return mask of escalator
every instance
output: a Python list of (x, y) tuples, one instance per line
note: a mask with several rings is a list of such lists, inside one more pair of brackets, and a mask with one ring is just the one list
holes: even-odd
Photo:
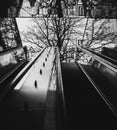
[[(53, 100), (57, 99), (53, 96), (57, 93), (56, 92), (51, 90), (52, 89), (51, 87), (50, 91), (48, 86), (50, 82), (51, 70), (53, 65), (54, 55), (54, 50), (49, 47), (44, 49), (41, 52), (21, 70), (20, 71), (15, 78), (11, 77), (13, 78), (11, 84), (7, 86), (11, 87), (11, 91), (7, 91), (7, 94), (2, 99), (0, 103), (0, 116), (1, 114), (0, 123), (0, 128), (3, 130), (11, 129), (14, 130), (28, 129), (29, 130), (36, 130), (40, 129), (41, 130), (46, 129), (45, 124), (49, 126), (49, 123), (51, 119), (51, 117), (49, 121), (48, 119), (48, 110), (51, 102), (53, 103), (52, 108), (55, 103), (52, 102)], [(51, 99), (51, 97), (50, 96), (54, 97), (55, 99)], [(53, 92), (52, 95), (51, 95), (51, 91)], [(46, 119), (46, 124), (45, 122)]]
[[(81, 67), (83, 65), (80, 65), (76, 63), (63, 63), (61, 64), (62, 68), (62, 74), (64, 90), (66, 104), (68, 120), (69, 128), (69, 130), (76, 129), (81, 129), (83, 130), (88, 129), (92, 130), (97, 129), (116, 129), (117, 127), (117, 120), (115, 116), (111, 110), (103, 99), (97, 91), (96, 89), (89, 79), (90, 77), (88, 78)], [(92, 70), (91, 66), (86, 66), (88, 65), (84, 66), (83, 66), (85, 69), (88, 72), (94, 71), (94, 73), (92, 73), (93, 78), (100, 77), (104, 82), (104, 77), (100, 74), (102, 73), (96, 73), (95, 74), (95, 70)], [(100, 82), (100, 80), (97, 80), (96, 78), (97, 82), (95, 82), (96, 85), (98, 81)]]

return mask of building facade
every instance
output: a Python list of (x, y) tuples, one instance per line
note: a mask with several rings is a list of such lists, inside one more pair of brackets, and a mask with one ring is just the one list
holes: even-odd
[(83, 4), (81, 0), (80, 0), (74, 5), (72, 5), (65, 9), (64, 10), (64, 16), (71, 16), (75, 17), (84, 16), (84, 9)]

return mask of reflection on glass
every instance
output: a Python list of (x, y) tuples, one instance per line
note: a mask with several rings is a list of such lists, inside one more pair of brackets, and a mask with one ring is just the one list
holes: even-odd
[(24, 61), (25, 61), (25, 55), (24, 50), (22, 47), (21, 49), (15, 50), (9, 53), (2, 55), (0, 55), (0, 79), (5, 75), (15, 68), (17, 66)]

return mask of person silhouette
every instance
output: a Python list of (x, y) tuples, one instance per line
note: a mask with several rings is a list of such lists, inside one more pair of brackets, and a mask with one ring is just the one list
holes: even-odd
[(40, 73), (42, 76), (42, 69), (40, 69)]
[(36, 89), (37, 87), (37, 81), (36, 79), (34, 83), (35, 87)]
[(43, 63), (43, 67), (45, 67), (45, 63)]

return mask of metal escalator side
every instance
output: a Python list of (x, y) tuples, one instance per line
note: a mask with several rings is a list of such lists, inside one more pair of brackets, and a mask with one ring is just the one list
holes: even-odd
[(55, 51), (56, 55), (55, 60), (56, 64), (55, 69), (56, 67), (56, 84), (57, 88), (56, 93), (56, 130), (67, 130), (67, 120), (66, 109), (64, 95), (63, 85), (62, 76), (61, 70), (60, 57), (59, 50), (57, 47)]
[[(86, 70), (86, 67), (84, 67), (81, 65), (77, 63), (85, 74), (92, 84), (96, 90), (108, 106), (115, 116), (116, 118), (117, 116), (117, 111), (116, 96), (117, 91), (116, 88), (117, 82), (116, 84), (117, 77), (116, 79), (117, 71), (117, 61), (110, 58), (106, 56), (92, 51), (88, 49), (84, 48), (80, 46), (78, 46), (79, 49), (86, 54), (87, 54), (92, 57), (92, 62), (90, 66), (93, 68), (91, 69), (95, 71), (94, 74), (92, 70), (92, 72), (88, 72), (88, 70)], [(96, 75), (96, 72), (98, 76), (95, 79), (95, 75), (94, 77), (93, 74)], [(101, 80), (105, 79), (103, 80), (105, 81), (101, 81)], [(102, 76), (102, 79), (101, 78)]]

